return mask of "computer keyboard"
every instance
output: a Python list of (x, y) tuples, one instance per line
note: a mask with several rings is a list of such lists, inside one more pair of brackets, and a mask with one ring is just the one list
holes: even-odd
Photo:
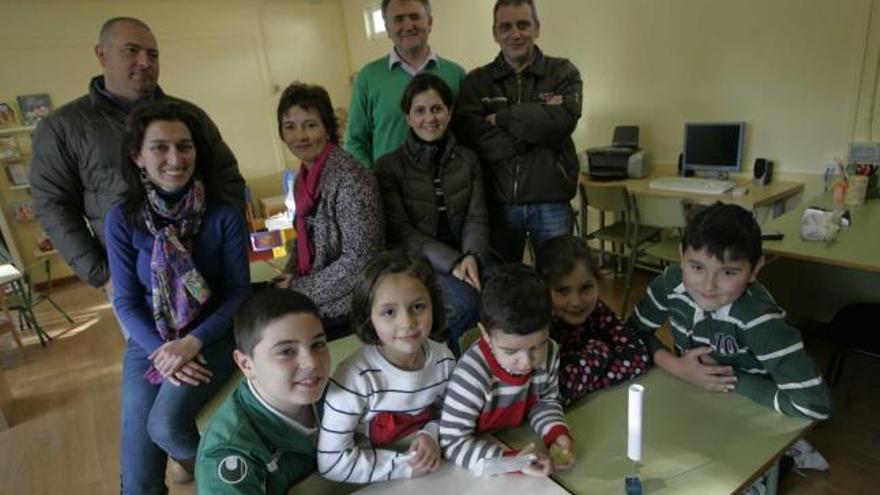
[(649, 187), (655, 189), (687, 192), (699, 194), (721, 194), (732, 189), (736, 186), (736, 182), (714, 179), (679, 177), (662, 177), (654, 179), (649, 182)]

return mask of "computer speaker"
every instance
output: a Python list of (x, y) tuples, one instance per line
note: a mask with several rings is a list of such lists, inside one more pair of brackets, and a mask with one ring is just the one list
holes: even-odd
[(678, 158), (678, 176), (690, 177), (694, 175), (694, 170), (684, 169), (683, 162), (683, 153), (679, 153)]
[(753, 169), (754, 184), (759, 185), (767, 185), (771, 182), (773, 173), (773, 161), (763, 158), (756, 158)]

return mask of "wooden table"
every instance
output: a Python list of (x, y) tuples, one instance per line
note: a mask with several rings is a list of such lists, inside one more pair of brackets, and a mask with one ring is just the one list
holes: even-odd
[[(721, 494), (734, 493), (747, 487), (774, 465), (787, 448), (808, 431), (813, 423), (806, 419), (787, 417), (735, 393), (725, 394), (706, 391), (677, 379), (657, 368), (634, 382), (645, 386), (643, 429), (643, 461), (637, 468), (627, 457), (627, 384), (595, 393), (565, 413), (576, 444), (577, 459), (574, 468), (554, 474), (553, 478), (569, 491), (576, 494), (600, 494), (623, 493), (625, 476), (639, 474), (645, 494)], [(497, 435), (504, 443), (520, 448), (531, 442), (541, 443), (530, 428), (524, 427)]]
[(581, 173), (581, 182), (593, 186), (603, 187), (624, 185), (629, 193), (678, 198), (682, 198), (693, 204), (710, 205), (718, 201), (731, 204), (736, 204), (750, 210), (766, 207), (773, 207), (781, 212), (779, 205), (803, 191), (804, 187), (802, 183), (786, 181), (774, 181), (765, 186), (754, 185), (751, 180), (735, 178), (731, 179), (738, 184), (747, 187), (748, 191), (745, 195), (735, 196), (729, 191), (722, 194), (704, 194), (651, 188), (649, 184), (651, 180), (662, 177), (675, 175), (668, 173), (656, 173), (645, 178), (610, 181), (594, 181), (587, 175)]

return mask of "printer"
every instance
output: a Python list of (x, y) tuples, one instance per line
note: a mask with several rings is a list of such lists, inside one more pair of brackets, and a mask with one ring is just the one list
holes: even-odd
[(612, 146), (589, 148), (586, 151), (586, 170), (592, 180), (614, 180), (646, 177), (649, 173), (649, 162), (647, 152), (639, 147), (639, 126), (616, 126)]

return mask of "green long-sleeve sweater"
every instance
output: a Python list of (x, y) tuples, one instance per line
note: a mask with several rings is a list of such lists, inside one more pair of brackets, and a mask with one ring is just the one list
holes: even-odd
[(763, 405), (770, 406), (787, 415), (808, 417), (814, 419), (828, 419), (831, 409), (831, 397), (827, 386), (811, 359), (806, 353), (798, 330), (786, 322), (785, 312), (777, 306), (765, 288), (759, 283), (753, 283), (735, 302), (710, 312), (702, 310), (686, 291), (682, 279), (681, 268), (669, 268), (652, 282), (628, 323), (646, 343), (652, 355), (663, 346), (654, 333), (668, 318), (670, 323), (677, 353), (694, 348), (708, 346), (714, 349), (710, 356), (719, 363), (733, 366), (737, 378), (736, 391)]
[[(387, 55), (364, 66), (358, 74), (352, 94), (345, 143), (345, 149), (370, 170), (378, 158), (396, 149), (405, 141), (408, 134), (408, 126), (403, 113), (400, 108), (400, 102), (404, 91), (412, 76), (398, 64), (389, 68), (389, 56)], [(430, 61), (424, 71), (432, 73), (443, 79), (457, 97), (460, 84), (466, 73), (458, 64), (437, 56), (436, 61)]]

